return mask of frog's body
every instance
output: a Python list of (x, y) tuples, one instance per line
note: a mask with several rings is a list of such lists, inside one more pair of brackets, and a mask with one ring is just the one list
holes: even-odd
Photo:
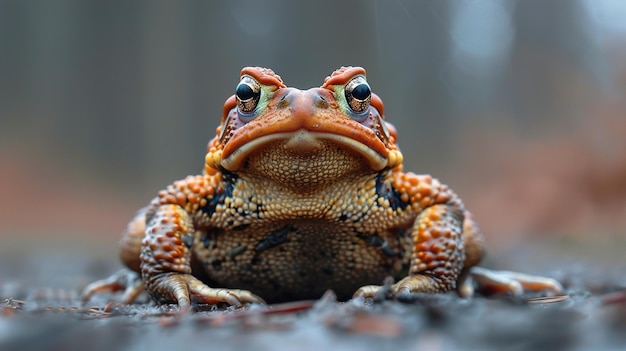
[[(121, 284), (120, 277), (94, 283), (86, 291), (87, 297), (98, 291), (126, 288), (125, 302), (131, 302), (144, 287), (157, 302), (174, 302), (187, 307), (192, 300), (205, 303), (226, 302), (233, 304), (266, 300), (270, 302), (318, 297), (330, 288), (344, 299), (356, 294), (371, 296), (386, 276), (398, 279), (390, 291), (395, 294), (403, 292), (442, 292), (454, 289), (468, 270), (479, 262), (484, 250), (480, 233), (458, 196), (447, 187), (429, 176), (403, 172), (401, 154), (396, 144), (397, 134), (392, 125), (385, 121), (382, 101), (369, 89), (363, 68), (343, 67), (326, 78), (323, 86), (303, 91), (286, 87), (278, 76), (268, 69), (244, 68), (235, 95), (225, 103), (223, 119), (216, 136), (209, 144), (204, 174), (178, 181), (163, 191), (132, 221), (122, 242), (122, 260), (130, 269), (142, 274), (137, 284)], [(558, 288), (558, 283), (548, 280), (534, 288)]]

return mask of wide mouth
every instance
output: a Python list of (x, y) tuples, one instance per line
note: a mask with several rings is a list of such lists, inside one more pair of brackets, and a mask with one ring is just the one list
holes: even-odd
[(222, 167), (230, 171), (234, 171), (238, 170), (251, 153), (260, 151), (267, 144), (283, 140), (285, 143), (284, 147), (298, 152), (307, 153), (315, 152), (318, 146), (324, 141), (332, 143), (347, 150), (350, 150), (362, 156), (372, 170), (377, 171), (381, 170), (388, 165), (388, 159), (367, 145), (355, 139), (342, 135), (330, 133), (318, 132), (312, 132), (305, 129), (301, 129), (293, 132), (289, 132), (270, 134), (259, 137), (244, 144), (229, 153), (221, 162)]

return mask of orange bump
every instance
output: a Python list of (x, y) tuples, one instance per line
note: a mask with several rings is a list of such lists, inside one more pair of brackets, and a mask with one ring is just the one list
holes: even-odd
[(436, 254), (436, 259), (442, 261), (447, 261), (449, 259), (449, 255), (444, 252), (443, 252)]
[(401, 201), (406, 203), (407, 202), (410, 200), (408, 194), (406, 192), (402, 191), (401, 194), (400, 199)]
[(420, 184), (417, 189), (417, 192), (426, 197), (431, 195), (432, 189), (429, 185), (424, 184)]
[(421, 258), (423, 262), (428, 264), (433, 262), (435, 258), (431, 253), (427, 252), (423, 252), (423, 255), (419, 258)]
[[(434, 269), (438, 267), (439, 263), (438, 261), (429, 261), (427, 264), (428, 269)], [(441, 275), (439, 274), (435, 272), (437, 275)]]
[(441, 233), (439, 229), (435, 227), (434, 227), (430, 229), (429, 232), (433, 238), (439, 238)]
[(443, 277), (449, 275), (451, 272), (443, 268), (438, 268), (434, 270), (434, 273), (439, 276)]
[(185, 194), (181, 192), (178, 192), (176, 196), (178, 205), (182, 206), (186, 206), (185, 205), (187, 201), (187, 198)]
[(190, 194), (186, 197), (188, 198), (188, 202), (192, 203), (196, 203), (197, 201), (197, 197), (194, 192), (193, 194)]
[(436, 221), (441, 220), (441, 214), (437, 211), (432, 210), (428, 212), (428, 219), (432, 221)]
[(166, 203), (175, 204), (177, 203), (177, 200), (175, 196), (171, 194), (168, 194), (165, 198)]
[(446, 249), (437, 243), (433, 243), (430, 248), (430, 252), (435, 253), (433, 254), (438, 254), (445, 250)]

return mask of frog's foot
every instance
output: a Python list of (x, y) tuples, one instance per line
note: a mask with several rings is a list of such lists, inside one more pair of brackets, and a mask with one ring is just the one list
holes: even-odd
[(563, 287), (559, 282), (553, 279), (549, 278), (508, 271), (496, 271), (487, 269), (480, 267), (472, 267), (466, 279), (459, 284), (458, 289), (459, 294), (463, 297), (469, 297), (473, 295), (475, 289), (483, 293), (490, 294), (510, 293), (515, 296), (519, 296), (526, 291), (540, 291), (544, 290), (549, 291), (555, 294), (563, 294)]
[(124, 291), (121, 303), (129, 304), (135, 301), (138, 296), (145, 290), (139, 275), (135, 272), (126, 269), (122, 269), (111, 276), (107, 278), (93, 282), (86, 287), (81, 294), (83, 302), (87, 302), (93, 295), (105, 292), (111, 292)]
[(215, 304), (223, 302), (235, 306), (240, 306), (246, 303), (258, 303), (265, 304), (264, 300), (247, 290), (236, 289), (210, 288), (201, 281), (189, 274), (169, 273), (164, 273), (150, 278), (149, 290), (153, 298), (161, 303), (176, 302), (181, 310), (186, 310), (190, 308), (192, 301), (199, 303), (211, 304)]
[(404, 278), (394, 284), (381, 286), (373, 285), (369, 285), (361, 287), (354, 293), (353, 298), (356, 297), (373, 298), (376, 300), (381, 300), (390, 295), (396, 297), (406, 294), (420, 292), (425, 293), (444, 292), (445, 289), (438, 280), (434, 279), (431, 277), (423, 275), (412, 275)]

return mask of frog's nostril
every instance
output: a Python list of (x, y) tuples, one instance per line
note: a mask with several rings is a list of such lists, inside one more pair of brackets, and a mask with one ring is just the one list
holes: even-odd
[(287, 108), (291, 103), (292, 98), (289, 96), (292, 95), (291, 92), (288, 91), (280, 98), (277, 104), (277, 107), (280, 108)]
[(326, 99), (322, 96), (318, 94), (314, 94), (316, 95), (313, 98), (313, 102), (315, 106), (316, 107), (325, 109), (329, 107), (329, 104)]

